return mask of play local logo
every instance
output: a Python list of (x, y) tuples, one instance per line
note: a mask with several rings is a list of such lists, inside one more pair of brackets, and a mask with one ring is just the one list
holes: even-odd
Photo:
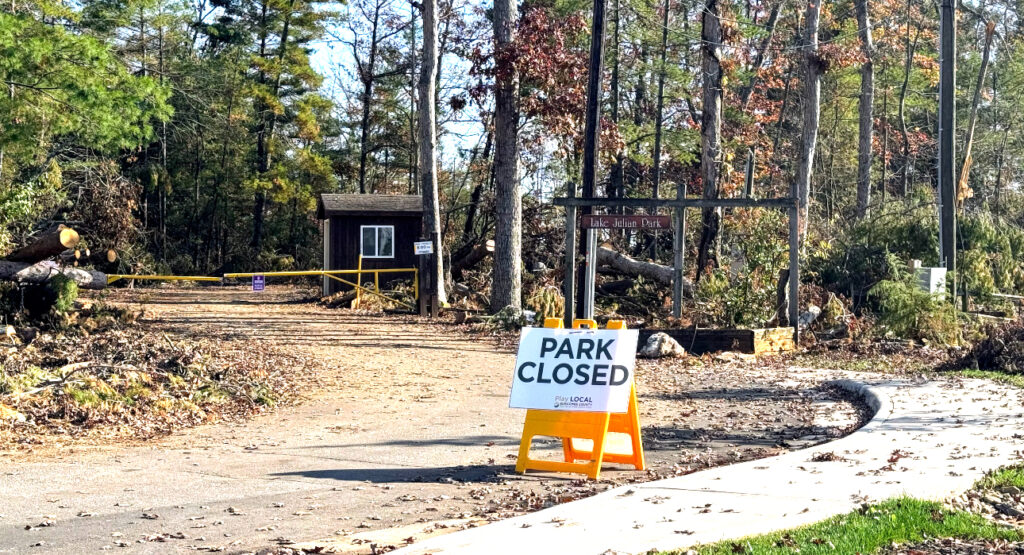
[(511, 408), (551, 410), (624, 413), (628, 410), (629, 395), (633, 380), (638, 334), (637, 330), (592, 330), (540, 328), (524, 328), (521, 334), (509, 404)]

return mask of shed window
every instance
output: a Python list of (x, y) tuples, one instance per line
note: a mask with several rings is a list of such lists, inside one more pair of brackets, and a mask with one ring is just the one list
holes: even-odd
[(364, 258), (394, 258), (394, 253), (393, 246), (394, 226), (361, 226), (361, 253)]

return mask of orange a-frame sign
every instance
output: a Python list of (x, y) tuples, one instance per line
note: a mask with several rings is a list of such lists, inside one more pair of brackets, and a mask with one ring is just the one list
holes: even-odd
[[(637, 402), (635, 380), (631, 387), (628, 409), (625, 413), (591, 412), (569, 412), (529, 409), (526, 415), (516, 467), (517, 473), (524, 473), (527, 469), (585, 474), (594, 480), (598, 479), (602, 462), (609, 462), (629, 464), (642, 471), (645, 467)], [(562, 438), (564, 461), (530, 459), (529, 452), (533, 437), (538, 435)], [(629, 440), (629, 452), (621, 452), (618, 442), (609, 442), (609, 434), (614, 434), (618, 437), (626, 436)], [(598, 324), (592, 320), (574, 320), (573, 327), (596, 329)], [(562, 319), (546, 318), (544, 328), (563, 328)], [(586, 439), (592, 442), (591, 450), (580, 449), (573, 442)], [(625, 329), (624, 321), (608, 321), (607, 329)]]

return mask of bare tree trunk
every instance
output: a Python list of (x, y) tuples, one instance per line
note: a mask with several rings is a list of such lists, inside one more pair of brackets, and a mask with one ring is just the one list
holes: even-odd
[(662, 137), (664, 114), (664, 88), (667, 70), (666, 60), (667, 56), (667, 47), (669, 12), (670, 5), (668, 0), (664, 0), (660, 50), (660, 61), (657, 87), (656, 112), (653, 163), (653, 198), (659, 198), (661, 179), (661, 163)]
[(808, 222), (808, 214), (810, 186), (818, 137), (820, 112), (820, 92), (821, 66), (818, 54), (818, 34), (821, 3), (813, 0), (807, 3), (805, 22), (804, 59), (805, 71), (804, 82), (802, 146), (799, 159), (796, 183), (796, 190), (799, 206), (799, 224), (801, 237), (807, 234)]
[(378, 32), (381, 3), (377, 2), (374, 6), (373, 18), (371, 22), (371, 34), (367, 61), (364, 68), (355, 52), (356, 48), (353, 46), (353, 54), (357, 62), (360, 80), (363, 86), (361, 98), (362, 106), (360, 125), (360, 154), (358, 178), (360, 194), (366, 194), (366, 169), (369, 151), (369, 133), (371, 106), (375, 76), (378, 41)]
[(46, 260), (32, 264), (33, 263), (16, 262), (0, 260), (0, 281), (12, 281), (26, 283), (34, 283), (38, 284), (45, 283), (58, 274), (62, 274), (76, 282), (82, 288), (96, 290), (107, 288), (107, 276), (101, 272), (61, 266), (55, 262)]
[(909, 177), (911, 168), (910, 151), (908, 129), (905, 112), (907, 94), (909, 86), (909, 80), (916, 48), (921, 32), (921, 28), (918, 24), (913, 42), (910, 41), (910, 19), (912, 0), (908, 0), (907, 7), (905, 45), (906, 54), (904, 70), (904, 78), (901, 85), (898, 103), (898, 114), (902, 143), (902, 151), (901, 186), (902, 194), (905, 198), (909, 192)]
[(438, 43), (437, 0), (424, 0), (422, 6), (423, 30), (423, 56), (418, 85), (419, 109), (418, 114), (419, 126), (419, 169), (424, 212), (423, 217), (423, 229), (425, 236), (430, 237), (437, 233), (438, 241), (434, 254), (434, 268), (435, 272), (430, 281), (434, 289), (430, 293), (436, 295), (440, 303), (447, 303), (444, 282), (443, 255), (443, 239), (440, 235), (440, 215), (438, 185), (436, 178), (436, 112), (435, 95), (438, 57)]
[(986, 25), (986, 34), (981, 63), (975, 88), (965, 142), (963, 163), (960, 178), (960, 185), (958, 193), (958, 204), (962, 204), (967, 195), (969, 174), (972, 161), (972, 148), (982, 90), (989, 61), (992, 41), (996, 23), (989, 21)]
[(518, 177), (518, 77), (516, 69), (512, 64), (501, 64), (503, 56), (514, 40), (518, 16), (517, 3), (513, 0), (495, 0), (493, 17), (495, 48), (498, 61), (495, 96), (495, 156), (494, 161), (496, 208), (494, 261), (494, 277), (491, 296), (491, 311), (496, 312), (508, 306), (518, 308), (522, 306), (521, 292), (522, 268), (521, 253), (522, 231), (522, 211)]
[[(719, 161), (721, 149), (722, 79), (721, 56), (722, 32), (718, 0), (707, 0), (702, 16), (702, 51), (703, 97), (701, 135), (702, 140), (701, 173), (703, 184), (703, 199), (716, 199), (719, 195), (718, 187)], [(710, 267), (717, 267), (717, 244), (721, 221), (721, 208), (705, 208), (702, 212), (702, 231), (698, 252), (696, 281)]]
[(856, 216), (860, 220), (868, 215), (871, 191), (871, 174), (873, 142), (873, 106), (875, 90), (874, 85), (873, 57), (874, 53), (871, 30), (868, 0), (855, 0), (861, 47), (865, 60), (861, 67), (861, 88), (859, 104), (859, 127)]
[(490, 162), (494, 139), (494, 130), (485, 124), (486, 132), (485, 143), (481, 158), (484, 164), (488, 169), (488, 174), (485, 176), (478, 176), (474, 178), (476, 182), (471, 193), (463, 229), (462, 240), (463, 245), (474, 242), (477, 236), (476, 231), (476, 226), (477, 216), (482, 195), (485, 185), (489, 184), (491, 174), (493, 174), (493, 166)]
[[(269, 141), (267, 137), (267, 118), (265, 112), (270, 110), (263, 101), (256, 100), (257, 113), (256, 117), (260, 119), (256, 130), (257, 146), (256, 152), (257, 162), (257, 175), (262, 176), (269, 167)], [(257, 252), (262, 244), (263, 222), (266, 200), (266, 193), (257, 182), (253, 205), (253, 233), (250, 244)], [(267, 50), (267, 36), (269, 32), (267, 18), (269, 0), (262, 0), (259, 30), (259, 58), (265, 58)], [(258, 75), (257, 82), (262, 85), (266, 83), (267, 77), (265, 71), (261, 70)]]
[[(166, 260), (167, 248), (167, 228), (166, 224), (167, 198), (168, 191), (166, 186), (160, 187), (160, 201), (161, 207), (160, 222), (161, 244), (160, 254), (162, 260)], [(165, 70), (164, 63), (164, 28), (161, 23), (158, 27), (158, 61), (159, 83), (163, 87)], [(162, 174), (166, 175), (167, 159), (167, 120), (161, 122), (160, 142)]]
[[(611, 117), (614, 124), (618, 125), (620, 116), (619, 102), (620, 98), (620, 78), (619, 73), (621, 46), (620, 35), (621, 20), (620, 15), (620, 6), (621, 0), (615, 0), (613, 16), (614, 20), (614, 31), (612, 47), (613, 51), (610, 90)], [(624, 198), (624, 155), (621, 150), (616, 152), (615, 160), (610, 169), (610, 190), (607, 196), (614, 198)]]
[(411, 7), (410, 34), (410, 83), (410, 113), (409, 124), (410, 156), (411, 162), (409, 170), (410, 189), (409, 194), (418, 194), (419, 181), (418, 152), (418, 145), (416, 123), (417, 106), (416, 81), (416, 32), (415, 7)]
[[(883, 98), (882, 115), (880, 119), (883, 125), (882, 152), (880, 186), (881, 200), (881, 204), (884, 205), (886, 201), (887, 191), (887, 184), (888, 154), (890, 127), (888, 120), (889, 84), (883, 78)], [(882, 74), (885, 75), (887, 63), (883, 63), (882, 70)]]

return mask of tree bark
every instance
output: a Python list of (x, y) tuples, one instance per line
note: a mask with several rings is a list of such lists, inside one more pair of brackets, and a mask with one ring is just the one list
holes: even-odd
[(515, 66), (502, 58), (514, 40), (518, 16), (516, 0), (495, 0), (493, 19), (496, 57), (498, 61), (495, 96), (495, 153), (494, 162), (496, 207), (495, 240), (491, 310), (496, 312), (508, 306), (522, 308), (522, 265), (521, 254), (522, 232), (522, 211), (518, 177), (518, 75)]
[[(612, 45), (612, 63), (610, 87), (610, 105), (612, 122), (617, 126), (620, 120), (620, 74), (619, 70), (620, 66), (621, 46), (620, 34), (621, 20), (620, 16), (621, 0), (614, 0), (614, 10), (613, 15), (614, 31)], [(607, 196), (614, 198), (622, 198), (624, 194), (624, 153), (620, 150), (615, 153), (615, 160), (610, 169), (610, 189)], [(611, 209), (617, 212), (619, 208)]]
[(667, 71), (666, 63), (669, 15), (669, 0), (664, 0), (663, 7), (660, 52), (660, 61), (657, 86), (656, 112), (653, 163), (653, 198), (659, 198), (661, 181), (661, 158), (664, 112), (664, 88)]
[(415, 8), (411, 3), (410, 10), (411, 14), (409, 27), (410, 31), (410, 42), (409, 47), (410, 57), (409, 86), (410, 106), (409, 129), (409, 148), (410, 158), (409, 177), (410, 183), (409, 194), (419, 194), (419, 189), (418, 143), (416, 121), (418, 112), (417, 107), (417, 96), (416, 91), (417, 87), (416, 70), (417, 72)]
[(898, 104), (898, 117), (900, 124), (900, 130), (902, 142), (902, 151), (901, 186), (902, 194), (905, 198), (909, 192), (909, 177), (911, 169), (910, 149), (908, 129), (905, 112), (910, 73), (916, 48), (921, 32), (921, 26), (917, 26), (913, 42), (910, 41), (910, 26), (911, 0), (908, 0), (907, 9), (905, 44), (906, 53), (903, 80), (900, 90)]
[(424, 0), (422, 6), (423, 30), (423, 56), (418, 84), (419, 169), (424, 212), (423, 229), (425, 237), (431, 237), (437, 234), (438, 243), (433, 254), (435, 274), (430, 281), (434, 289), (429, 293), (437, 296), (439, 302), (446, 303), (443, 262), (443, 239), (441, 235), (438, 185), (436, 179), (436, 109), (435, 96), (438, 56), (438, 43), (437, 0)]
[[(491, 250), (487, 248), (486, 241), (473, 246), (462, 257), (452, 261), (450, 270), (453, 280), (457, 282), (462, 279), (463, 271), (473, 268), (489, 255), (491, 254)], [(495, 253), (498, 247), (495, 244)]]
[[(668, 286), (672, 284), (673, 271), (672, 267), (650, 262), (640, 261), (611, 249), (602, 246), (597, 249), (596, 257), (598, 265), (607, 266), (623, 274), (635, 277), (640, 276), (660, 284)], [(683, 278), (683, 294), (688, 297), (693, 297), (693, 283)]]
[[(888, 154), (890, 127), (888, 119), (889, 87), (888, 83), (883, 78), (883, 92), (882, 113), (880, 120), (883, 124), (881, 169), (880, 183), (879, 187), (881, 196), (881, 204), (884, 206), (886, 202), (888, 174)], [(885, 75), (887, 68), (887, 64), (883, 62), (882, 69), (882, 74)]]
[[(256, 142), (257, 176), (262, 177), (269, 167), (269, 145), (267, 129), (268, 125), (266, 113), (269, 109), (265, 102), (256, 100), (256, 115), (259, 119), (256, 131)], [(257, 182), (253, 205), (253, 232), (250, 245), (258, 251), (262, 244), (263, 222), (266, 200), (266, 195), (259, 182)], [(259, 30), (259, 49), (258, 54), (260, 59), (265, 58), (267, 53), (268, 21), (269, 0), (262, 0)], [(265, 70), (261, 69), (257, 76), (257, 83), (264, 86), (268, 80)]]
[(493, 175), (493, 164), (488, 164), (491, 160), (491, 154), (493, 146), (494, 134), (493, 128), (486, 131), (485, 144), (481, 158), (488, 169), (486, 176), (476, 176), (477, 181), (471, 193), (463, 229), (462, 242), (464, 244), (471, 242), (477, 237), (476, 230), (477, 217), (484, 188), (490, 181), (490, 176)]
[(868, 0), (855, 0), (861, 47), (865, 60), (861, 67), (861, 88), (859, 104), (859, 127), (856, 218), (861, 219), (868, 215), (871, 191), (871, 172), (873, 148), (873, 122), (874, 82), (873, 60), (874, 50), (871, 29)]
[(0, 260), (0, 280), (39, 284), (45, 283), (58, 274), (62, 274), (76, 282), (81, 288), (97, 290), (106, 288), (107, 282), (107, 276), (100, 272), (60, 266), (53, 261), (43, 261), (34, 264), (4, 260)]
[(972, 160), (972, 151), (974, 135), (981, 96), (981, 91), (984, 84), (987, 69), (989, 62), (992, 41), (996, 23), (989, 21), (986, 25), (986, 31), (984, 47), (970, 112), (970, 117), (965, 140), (964, 153), (960, 181), (961, 185), (958, 192), (958, 204), (962, 204), (966, 197), (969, 189), (968, 182), (970, 167)]
[(6, 257), (8, 261), (33, 263), (59, 255), (68, 249), (72, 249), (78, 244), (80, 239), (78, 233), (73, 229), (62, 226), (57, 229), (46, 232), (34, 238), (32, 242), (13, 252)]
[[(707, 0), (702, 16), (702, 52), (703, 96), (701, 137), (702, 141), (701, 172), (703, 184), (703, 199), (716, 199), (719, 195), (718, 186), (719, 162), (721, 151), (722, 77), (721, 52), (722, 32), (718, 0)], [(721, 208), (704, 208), (702, 212), (702, 231), (698, 252), (696, 280), (699, 282), (701, 275), (710, 267), (718, 267), (717, 250), (718, 236), (721, 223)]]
[(805, 21), (804, 54), (805, 77), (804, 84), (802, 143), (795, 186), (799, 205), (799, 225), (801, 238), (806, 235), (808, 224), (808, 212), (811, 180), (819, 130), (821, 64), (818, 55), (818, 34), (821, 3), (815, 0), (807, 2)]

